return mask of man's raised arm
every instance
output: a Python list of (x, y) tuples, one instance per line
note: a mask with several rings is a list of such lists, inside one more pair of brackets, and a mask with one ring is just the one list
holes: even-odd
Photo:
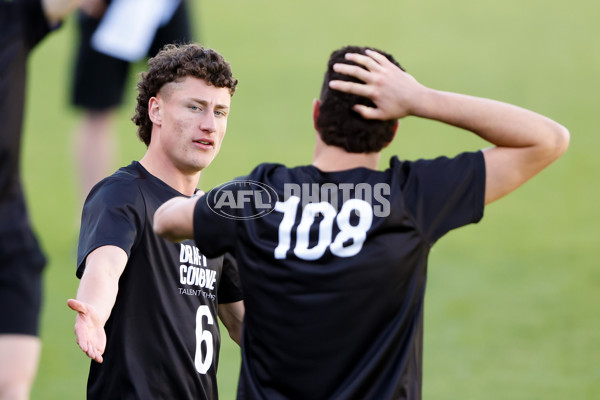
[(420, 84), (410, 75), (393, 64), (384, 56), (373, 51), (367, 51), (367, 56), (358, 54), (347, 54), (346, 58), (367, 68), (345, 64), (335, 64), (334, 69), (338, 72), (361, 79), (365, 84), (342, 81), (330, 81), (330, 88), (367, 97), (373, 101), (377, 108), (372, 108), (362, 105), (356, 105), (355, 110), (365, 118), (386, 120), (402, 118), (410, 115), (439, 121), (471, 131), (495, 146), (484, 151), (486, 170), (486, 180), (485, 203), (488, 204), (511, 192), (541, 171), (566, 151), (569, 141), (569, 133), (567, 129), (553, 120), (531, 111), (509, 104), (493, 100), (430, 89)]

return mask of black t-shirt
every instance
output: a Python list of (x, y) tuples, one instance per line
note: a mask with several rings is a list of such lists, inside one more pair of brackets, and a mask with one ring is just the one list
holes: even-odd
[(119, 289), (115, 305), (106, 324), (107, 344), (102, 365), (92, 361), (88, 383), (88, 399), (217, 399), (216, 374), (220, 343), (217, 304), (239, 301), (241, 297), (236, 265), (229, 255), (211, 259), (204, 256), (191, 240), (179, 243), (172, 243), (155, 235), (152, 226), (153, 215), (160, 205), (171, 198), (182, 194), (147, 172), (139, 163), (135, 162), (95, 185), (84, 205), (79, 243), (77, 277), (83, 274), (87, 255), (99, 246), (114, 245), (123, 249), (129, 258), (119, 282)]
[(289, 168), (275, 164), (261, 164), (247, 177), (213, 190), (197, 202), (194, 218), (195, 241), (202, 252), (211, 256), (233, 251), (238, 261), (246, 309), (242, 349), (242, 366), (237, 398), (258, 399), (421, 399), (423, 311), (428, 255), (433, 244), (448, 231), (480, 220), (484, 214), (485, 168), (482, 152), (462, 154), (454, 158), (400, 162), (395, 156), (385, 172), (359, 168), (346, 171), (325, 173), (312, 166)]

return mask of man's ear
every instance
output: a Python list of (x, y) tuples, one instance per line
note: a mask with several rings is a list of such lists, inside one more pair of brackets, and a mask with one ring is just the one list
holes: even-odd
[(151, 121), (154, 125), (160, 126), (162, 123), (162, 101), (159, 96), (149, 98), (148, 111), (149, 117)]
[(313, 102), (313, 123), (314, 129), (318, 132), (317, 124), (317, 120), (319, 116), (320, 112), (320, 104), (321, 104), (320, 100), (316, 99), (314, 99)]

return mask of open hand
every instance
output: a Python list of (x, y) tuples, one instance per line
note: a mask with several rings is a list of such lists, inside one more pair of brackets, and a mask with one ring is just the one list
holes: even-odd
[(76, 319), (74, 331), (76, 336), (76, 341), (80, 348), (91, 358), (101, 364), (103, 360), (102, 354), (104, 353), (106, 345), (106, 334), (104, 330), (104, 326), (94, 307), (89, 304), (73, 299), (69, 299), (66, 304), (73, 310), (78, 312)]

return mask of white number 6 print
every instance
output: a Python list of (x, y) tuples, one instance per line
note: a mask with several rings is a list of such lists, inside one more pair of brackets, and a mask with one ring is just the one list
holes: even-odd
[[(206, 374), (211, 366), (213, 358), (213, 338), (212, 333), (208, 330), (203, 330), (203, 317), (206, 317), (208, 325), (213, 325), (214, 321), (210, 311), (209, 307), (205, 305), (201, 305), (197, 310), (196, 319), (196, 341), (195, 364), (197, 371), (201, 374)], [(202, 343), (205, 343), (206, 353), (204, 356), (202, 353)]]

